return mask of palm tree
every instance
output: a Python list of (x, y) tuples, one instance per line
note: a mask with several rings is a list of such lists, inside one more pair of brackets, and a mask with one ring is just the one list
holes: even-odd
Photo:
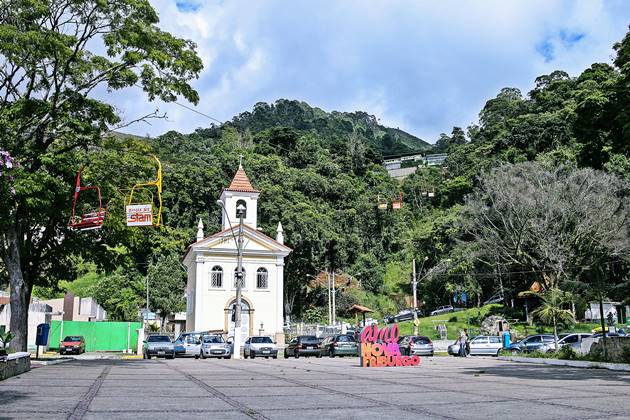
[(555, 349), (558, 350), (558, 335), (557, 326), (558, 322), (567, 322), (574, 321), (574, 315), (570, 310), (562, 308), (567, 304), (570, 303), (573, 297), (571, 293), (563, 291), (558, 288), (550, 288), (542, 294), (536, 295), (541, 298), (541, 305), (532, 312), (532, 316), (540, 318), (544, 323), (553, 323)]

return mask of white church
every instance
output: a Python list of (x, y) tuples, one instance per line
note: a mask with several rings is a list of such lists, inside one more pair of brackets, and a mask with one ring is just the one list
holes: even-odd
[(248, 336), (262, 334), (272, 336), (280, 344), (284, 344), (283, 323), (284, 287), (283, 282), (284, 260), (292, 250), (284, 245), (282, 226), (279, 222), (275, 241), (257, 229), (257, 203), (260, 193), (253, 188), (243, 168), (239, 166), (230, 186), (222, 191), (220, 199), (225, 210), (222, 214), (222, 230), (208, 237), (204, 237), (202, 221), (198, 224), (197, 241), (189, 246), (183, 260), (188, 272), (186, 331), (218, 330), (227, 332), (229, 337), (234, 337), (234, 325), (232, 315), (236, 300), (237, 246), (235, 240), (238, 236), (239, 220), (236, 214), (236, 205), (245, 205), (246, 212), (243, 222), (243, 265), (241, 338), (243, 342)]

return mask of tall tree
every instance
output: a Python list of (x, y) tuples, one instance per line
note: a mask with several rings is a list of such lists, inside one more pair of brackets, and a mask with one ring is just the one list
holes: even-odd
[[(9, 152), (20, 166), (15, 175), (15, 195), (8, 206), (3, 206), (0, 215), (0, 254), (9, 276), (11, 289), (11, 314), (10, 329), (16, 334), (11, 345), (17, 349), (26, 350), (28, 305), (33, 284), (55, 277), (65, 266), (73, 236), (65, 227), (67, 205), (73, 174), (79, 166), (79, 159), (72, 152), (90, 149), (106, 132), (130, 123), (121, 121), (113, 106), (92, 97), (94, 90), (100, 86), (113, 90), (136, 86), (146, 92), (149, 100), (173, 101), (179, 95), (196, 104), (199, 96), (187, 82), (200, 74), (202, 64), (192, 42), (177, 38), (157, 28), (158, 17), (148, 0), (6, 0), (0, 9), (0, 143), (0, 149)], [(158, 116), (154, 114), (137, 117), (141, 119)]]
[(186, 275), (177, 255), (172, 254), (159, 258), (155, 264), (150, 265), (147, 275), (147, 284), (149, 288), (149, 307), (159, 314), (162, 320), (161, 325), (164, 326), (166, 317), (177, 312), (183, 311), (185, 307), (184, 293), (186, 285)]

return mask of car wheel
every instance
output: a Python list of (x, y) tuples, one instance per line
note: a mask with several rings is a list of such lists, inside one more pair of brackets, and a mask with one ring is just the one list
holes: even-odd
[(296, 350), (294, 353), (295, 358), (298, 359), (299, 357), (299, 352)]
[(277, 357), (277, 354), (271, 357), (274, 359), (277, 359), (278, 355)]
[(199, 359), (200, 355), (199, 354), (195, 354), (194, 357), (195, 359)]
[(284, 358), (287, 359), (288, 359), (289, 356), (288, 355), (285, 349), (284, 354)]
[(227, 355), (229, 356), (224, 356), (224, 360), (225, 358), (226, 360), (231, 358), (231, 355)]
[(150, 360), (152, 356), (150, 355), (152, 354), (147, 353), (147, 359), (149, 359)]
[(255, 352), (250, 352), (250, 356), (253, 360), (255, 357)]
[(247, 353), (244, 353), (244, 359), (248, 359), (248, 357), (249, 357)]
[(270, 356), (265, 356), (265, 359), (268, 359), (269, 357)]
[(334, 358), (336, 356), (334, 350), (332, 350), (329, 352), (329, 356), (332, 358)]
[(164, 357), (167, 359), (174, 359), (175, 357), (174, 353), (172, 354)]

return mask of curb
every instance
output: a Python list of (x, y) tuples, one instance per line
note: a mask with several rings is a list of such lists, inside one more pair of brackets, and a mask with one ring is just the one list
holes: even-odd
[(45, 366), (54, 365), (66, 362), (73, 360), (74, 359), (61, 359), (43, 360), (39, 360), (31, 359), (31, 364), (35, 366)]
[(583, 361), (578, 361), (558, 359), (534, 358), (524, 357), (520, 357), (498, 356), (498, 360), (522, 363), (543, 364), (557, 366), (565, 366), (569, 367), (593, 369), (596, 368), (606, 369), (616, 371), (621, 371), (630, 372), (630, 364)]

